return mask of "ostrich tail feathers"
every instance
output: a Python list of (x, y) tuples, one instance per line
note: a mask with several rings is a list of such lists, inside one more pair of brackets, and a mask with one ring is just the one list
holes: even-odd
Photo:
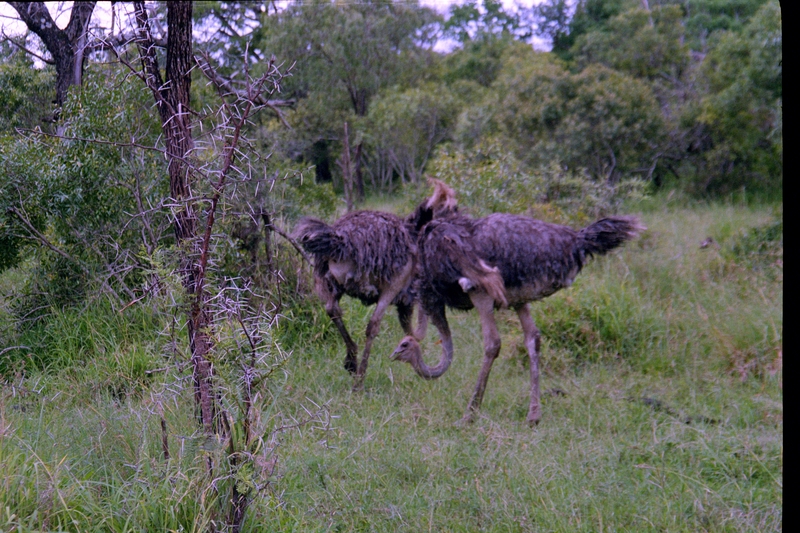
[(293, 238), (308, 252), (318, 257), (335, 258), (341, 255), (342, 240), (340, 236), (334, 231), (332, 227), (321, 220), (311, 217), (304, 217), (299, 221), (292, 234)]
[(625, 242), (634, 239), (640, 234), (647, 229), (636, 216), (616, 216), (601, 219), (579, 231), (579, 247), (588, 255), (602, 255), (620, 246)]

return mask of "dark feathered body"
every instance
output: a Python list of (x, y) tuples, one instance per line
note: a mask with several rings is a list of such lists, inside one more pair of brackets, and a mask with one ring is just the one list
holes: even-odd
[[(315, 275), (325, 279), (345, 294), (357, 298), (367, 305), (376, 303), (383, 288), (388, 287), (413, 257), (416, 252), (416, 243), (403, 219), (389, 213), (370, 211), (355, 211), (344, 216), (331, 225), (310, 217), (302, 219), (294, 233), (303, 247), (314, 256)], [(410, 305), (412, 301), (409, 290), (404, 290), (399, 296)]]
[(475, 264), (482, 259), (487, 265), (498, 268), (504, 284), (507, 304), (513, 307), (543, 298), (571, 285), (589, 257), (606, 253), (635, 236), (641, 229), (635, 217), (611, 217), (602, 219), (579, 231), (567, 227), (517, 215), (498, 213), (474, 221), (460, 215), (432, 221), (424, 229), (420, 241), (420, 249), (423, 283), (431, 287), (447, 306), (459, 309), (472, 309), (472, 303), (460, 280), (471, 277), (459, 265)]
[[(443, 183), (433, 180), (434, 191), (430, 199), (421, 203), (405, 220), (388, 213), (372, 211), (359, 211), (347, 214), (331, 225), (317, 219), (308, 217), (301, 220), (293, 232), (295, 237), (306, 250), (314, 256), (315, 290), (325, 304), (326, 312), (340, 332), (347, 348), (345, 368), (356, 375), (354, 390), (362, 387), (372, 344), (378, 332), (383, 315), (389, 305), (395, 304), (401, 326), (408, 335), (412, 335), (411, 320), (414, 297), (412, 281), (417, 267), (417, 237), (420, 229), (438, 213), (454, 211), (456, 204), (454, 191)], [(366, 330), (365, 346), (360, 364), (356, 358), (357, 347), (344, 325), (339, 300), (345, 294), (357, 298), (365, 304), (376, 304)], [(420, 330), (424, 332), (426, 322), (420, 316)]]
[[(472, 309), (473, 305), (468, 293), (462, 284), (464, 279), (473, 279), (473, 284), (478, 284), (479, 272), (467, 272), (471, 269), (482, 268), (484, 276), (489, 276), (493, 273), (491, 267), (482, 262), (481, 250), (476, 247), (474, 221), (465, 217), (456, 215), (441, 219), (435, 219), (425, 226), (419, 239), (420, 261), (417, 283), (417, 291), (420, 296), (423, 307), (430, 314), (434, 313), (433, 309), (443, 310), (443, 306), (464, 310)], [(503, 290), (502, 281), (498, 279), (501, 293)], [(499, 278), (496, 269), (494, 275)]]

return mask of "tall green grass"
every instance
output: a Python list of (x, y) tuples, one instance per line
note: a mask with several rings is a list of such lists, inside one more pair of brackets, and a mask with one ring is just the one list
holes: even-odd
[[(589, 263), (571, 288), (533, 305), (533, 317), (542, 332), (542, 422), (534, 430), (527, 427), (528, 373), (522, 335), (513, 312), (498, 312), (503, 346), (492, 371), (480, 415), (472, 426), (457, 425), (469, 399), (483, 357), (480, 324), (475, 313), (449, 312), (456, 357), (448, 373), (436, 381), (420, 381), (409, 367), (387, 359), (402, 333), (393, 312), (387, 313), (371, 359), (364, 393), (351, 393), (352, 379), (342, 367), (345, 346), (315, 298), (285, 308), (274, 336), (291, 354), (282, 374), (262, 388), (274, 410), (263, 412), (262, 424), (272, 432), (274, 471), (263, 470), (269, 484), (249, 509), (244, 531), (521, 531), (683, 531), (744, 532), (779, 531), (782, 526), (783, 435), (782, 372), (782, 245), (770, 231), (781, 214), (772, 208), (734, 203), (705, 205), (665, 202), (639, 208), (649, 232), (617, 252)], [(203, 467), (206, 456), (220, 451), (195, 436), (191, 392), (186, 376), (162, 371), (137, 382), (141, 368), (161, 367), (158, 326), (131, 315), (129, 324), (99, 308), (83, 314), (58, 316), (42, 331), (37, 356), (50, 362), (7, 375), (0, 399), (0, 531), (204, 531), (215, 514), (215, 493)], [(360, 345), (371, 309), (344, 299), (345, 322)], [(439, 355), (433, 327), (423, 345), (430, 359)], [(164, 461), (160, 425), (162, 416), (167, 427), (171, 458)], [(308, 415), (322, 408), (331, 416), (326, 424)], [(120, 390), (103, 377), (137, 384)]]

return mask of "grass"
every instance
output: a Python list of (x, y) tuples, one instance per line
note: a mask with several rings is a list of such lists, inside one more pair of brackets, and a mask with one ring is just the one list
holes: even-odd
[[(543, 420), (536, 429), (527, 428), (527, 361), (514, 312), (498, 313), (504, 347), (493, 368), (479, 418), (470, 426), (458, 426), (474, 385), (482, 355), (479, 320), (474, 313), (449, 313), (457, 353), (448, 374), (430, 383), (416, 377), (410, 367), (387, 360), (402, 333), (394, 316), (387, 316), (373, 351), (364, 393), (350, 393), (351, 379), (341, 366), (345, 348), (319, 303), (307, 302), (286, 311), (291, 318), (275, 334), (290, 354), (285, 370), (263, 390), (276, 407), (262, 416), (265, 427), (287, 427), (322, 407), (330, 417), (276, 433), (270, 457), (277, 460), (268, 487), (250, 508), (244, 531), (523, 531), (711, 531), (715, 532), (778, 531), (782, 528), (783, 434), (782, 365), (782, 268), (772, 256), (755, 269), (752, 255), (739, 260), (734, 245), (767, 232), (743, 231), (768, 226), (776, 215), (767, 207), (733, 205), (667, 205), (644, 207), (643, 219), (650, 229), (641, 240), (608, 257), (593, 261), (578, 277), (573, 287), (533, 305), (534, 317), (543, 334), (542, 364)], [(155, 337), (144, 338), (139, 327), (97, 327), (100, 339), (73, 345), (87, 351), (56, 370), (9, 376), (0, 399), (0, 531), (202, 531), (207, 527), (213, 494), (201, 468), (208, 447), (195, 438), (190, 387), (165, 374), (122, 391), (114, 384), (139, 375), (142, 359), (154, 365)], [(360, 343), (371, 310), (344, 299), (345, 321)], [(162, 413), (168, 428), (172, 457), (163, 461), (159, 425)], [(438, 349), (433, 327), (424, 343), (430, 359)], [(60, 318), (74, 332), (79, 317)], [(717, 245), (699, 247), (710, 236)]]

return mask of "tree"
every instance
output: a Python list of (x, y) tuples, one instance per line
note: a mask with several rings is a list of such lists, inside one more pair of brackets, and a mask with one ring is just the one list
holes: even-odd
[(39, 36), (51, 55), (57, 74), (55, 103), (60, 106), (64, 103), (69, 87), (81, 85), (87, 56), (88, 37), (87, 32), (89, 23), (96, 1), (78, 1), (74, 2), (67, 27), (63, 30), (58, 27), (52, 18), (44, 2), (9, 2), (29, 29)]
[(577, 0), (573, 8), (568, 1), (561, 0), (546, 0), (533, 8), (533, 13), (536, 24), (536, 32), (539, 36), (550, 38), (553, 46), (552, 51), (562, 59), (572, 59), (573, 55), (572, 48), (580, 36), (595, 30), (604, 30), (608, 20), (628, 9), (635, 8), (640, 2), (636, 0)]
[[(367, 116), (370, 103), (380, 89), (423, 76), (420, 67), (429, 54), (421, 44), (433, 42), (433, 23), (437, 21), (436, 12), (413, 3), (388, 2), (375, 0), (353, 3), (338, 3), (316, 0), (311, 2), (292, 3), (284, 10), (265, 19), (266, 37), (263, 47), (297, 60), (294, 76), (287, 88), (305, 97), (308, 114), (302, 117), (311, 121), (311, 125), (305, 129), (309, 147), (322, 139), (339, 139), (341, 128), (348, 112), (358, 119)], [(364, 197), (363, 164), (363, 143), (358, 141), (354, 143), (355, 155), (352, 162), (358, 198)]]
[(764, 5), (750, 20), (742, 33), (725, 32), (709, 52), (701, 68), (707, 82), (707, 91), (701, 100), (696, 118), (710, 133), (711, 146), (703, 154), (703, 163), (698, 184), (703, 192), (710, 190), (726, 191), (743, 185), (770, 190), (780, 186), (782, 179), (782, 46), (781, 11), (778, 3), (773, 1)]
[(167, 15), (168, 35), (167, 39), (165, 75), (162, 79), (147, 13), (143, 2), (135, 2), (136, 20), (141, 36), (137, 43), (143, 68), (139, 74), (153, 94), (161, 119), (168, 165), (170, 196), (173, 202), (179, 206), (174, 212), (174, 233), (183, 258), (181, 268), (184, 287), (191, 302), (188, 325), (196, 403), (200, 412), (200, 419), (206, 435), (214, 435), (220, 431), (212, 380), (212, 367), (208, 357), (213, 345), (211, 334), (211, 320), (208, 312), (204, 285), (206, 256), (196, 256), (203, 251), (198, 232), (198, 213), (192, 191), (194, 182), (197, 178), (190, 160), (194, 147), (191, 129), (189, 100), (193, 62), (192, 41), (192, 2), (176, 2), (168, 4)]
[(613, 182), (633, 172), (649, 175), (654, 167), (657, 146), (663, 127), (658, 105), (649, 87), (633, 78), (599, 65), (592, 65), (579, 74), (570, 74), (559, 61), (546, 54), (530, 53), (510, 56), (494, 87), (497, 92), (495, 105), (493, 121), (499, 131), (514, 149), (520, 159), (536, 166), (557, 160), (572, 169), (586, 168), (594, 178)]
[[(15, 59), (0, 66), (0, 123), (8, 127), (0, 137), (0, 237), (5, 242), (0, 269), (14, 266), (27, 259), (35, 266), (23, 290), (15, 295), (15, 315), (35, 320), (49, 313), (50, 306), (57, 308), (80, 305), (86, 297), (95, 298), (97, 288), (115, 302), (134, 298), (133, 291), (140, 283), (137, 255), (141, 250), (150, 253), (161, 243), (166, 217), (143, 206), (158, 205), (167, 192), (167, 182), (156, 177), (160, 158), (154, 150), (133, 154), (131, 144), (154, 145), (157, 141), (160, 128), (149, 112), (153, 105), (147, 92), (127, 82), (125, 73), (110, 65), (86, 71), (82, 91), (71, 91), (61, 110), (58, 127), (61, 137), (49, 134), (54, 128), (39, 128), (42, 110), (49, 108), (54, 76), (53, 69), (34, 69), (25, 54), (18, 53)], [(122, 142), (126, 147), (113, 146), (110, 142)], [(106, 143), (94, 143), (91, 139), (105, 139)]]
[(531, 35), (530, 29), (526, 27), (519, 12), (510, 12), (504, 9), (502, 1), (496, 0), (472, 0), (464, 3), (451, 5), (448, 17), (443, 26), (443, 34), (456, 39), (463, 44), (470, 42), (512, 37), (522, 40), (528, 39)]
[(684, 34), (682, 11), (679, 6), (671, 6), (657, 7), (650, 11), (638, 8), (627, 11), (610, 19), (606, 29), (589, 32), (578, 38), (573, 49), (576, 55), (577, 63), (583, 67), (593, 63), (600, 63), (638, 78), (645, 78), (652, 81), (659, 77), (669, 80), (678, 80), (689, 62), (689, 49), (683, 44)]
[(563, 53), (569, 49), (574, 39), (570, 37), (570, 22), (574, 11), (573, 7), (568, 0), (546, 0), (532, 7), (532, 11), (535, 27), (535, 34), (541, 37), (548, 38), (552, 46), (552, 50), (557, 53)]
[(691, 49), (704, 54), (709, 51), (709, 39), (713, 39), (713, 34), (718, 32), (731, 31), (737, 33), (741, 32), (751, 18), (767, 0), (729, 0), (722, 2), (715, 0), (683, 0), (679, 2), (685, 13), (684, 25), (687, 39), (686, 43)]
[(386, 91), (380, 94), (371, 107), (368, 118), (369, 147), (377, 160), (372, 162), (376, 167), (389, 170), (389, 182), (392, 173), (398, 175), (403, 183), (409, 181), (418, 184), (435, 147), (450, 135), (456, 115), (456, 102), (447, 87), (440, 84), (430, 83), (403, 91), (396, 89)]
[(462, 47), (446, 55), (442, 61), (442, 80), (450, 84), (460, 80), (465, 80), (479, 84), (488, 88), (495, 80), (502, 67), (502, 58), (508, 49), (519, 43), (508, 38), (497, 38), (493, 39), (483, 39), (465, 42)]

